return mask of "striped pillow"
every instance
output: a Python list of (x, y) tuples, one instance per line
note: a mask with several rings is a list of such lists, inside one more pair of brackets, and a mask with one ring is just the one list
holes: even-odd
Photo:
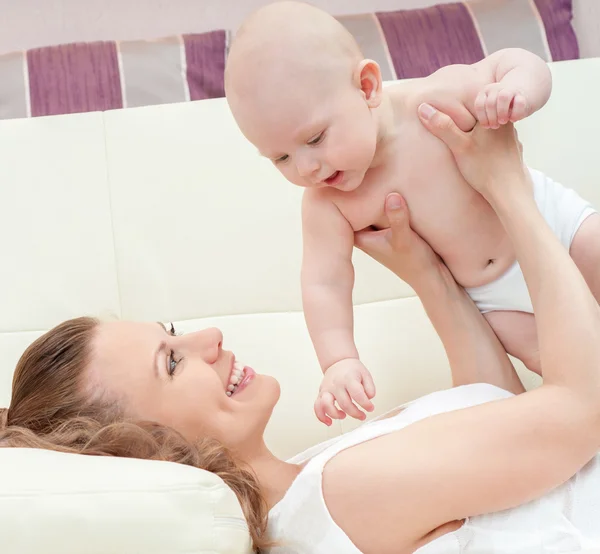
[(206, 33), (176, 36), (155, 41), (142, 41), (81, 43), (35, 49), (0, 56), (0, 119), (74, 113), (194, 100), (224, 96), (224, 71), (228, 34), (223, 30)]
[(429, 75), (441, 67), (452, 64), (471, 64), (500, 49), (510, 47), (520, 47), (531, 51), (548, 61), (575, 59), (579, 57), (578, 43), (572, 25), (572, 0), (470, 0), (470, 1), (433, 6), (428, 8), (340, 17), (339, 19), (356, 38), (366, 56), (380, 63), (384, 80), (421, 77)]

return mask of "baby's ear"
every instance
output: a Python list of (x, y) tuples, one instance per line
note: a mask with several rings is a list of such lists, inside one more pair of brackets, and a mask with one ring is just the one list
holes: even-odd
[(375, 108), (379, 106), (381, 102), (382, 90), (382, 79), (379, 65), (375, 61), (368, 59), (363, 59), (358, 65), (355, 71), (355, 81), (356, 85), (362, 92), (370, 108)]

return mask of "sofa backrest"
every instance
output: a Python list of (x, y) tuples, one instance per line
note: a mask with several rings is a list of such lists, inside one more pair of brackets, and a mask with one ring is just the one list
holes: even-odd
[[(13, 367), (24, 348), (36, 337), (64, 319), (82, 315), (174, 322), (182, 332), (216, 324), (225, 332), (225, 346), (258, 371), (275, 375), (282, 384), (281, 400), (266, 433), (268, 445), (283, 458), (356, 426), (351, 419), (327, 428), (318, 423), (311, 410), (321, 376), (302, 317), (299, 282), (301, 247), (299, 210), (301, 190), (290, 185), (240, 135), (223, 99), (118, 111), (0, 122), (0, 230), (4, 260), (0, 278), (0, 406), (8, 405)], [(0, 513), (3, 528), (15, 528), (7, 552), (166, 552), (157, 535), (160, 525), (178, 544), (168, 551), (237, 553), (248, 549), (244, 532), (228, 545), (218, 542), (228, 524), (239, 530), (241, 512), (233, 494), (215, 476), (169, 464), (125, 460), (95, 459), (43, 452), (1, 450)], [(377, 414), (430, 391), (451, 385), (443, 349), (412, 290), (358, 251), (356, 255), (356, 340), (363, 359), (375, 376)], [(600, 58), (553, 64), (555, 83), (552, 99), (542, 111), (519, 125), (527, 162), (576, 190), (600, 207), (600, 170), (597, 134), (600, 118), (594, 107), (600, 85)], [(84, 548), (89, 520), (96, 520), (97, 550)], [(29, 498), (41, 502), (39, 510), (29, 509)]]

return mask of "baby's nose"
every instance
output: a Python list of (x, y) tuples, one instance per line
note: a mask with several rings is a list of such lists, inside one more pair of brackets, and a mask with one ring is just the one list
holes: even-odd
[(305, 177), (311, 176), (319, 170), (320, 165), (317, 159), (312, 157), (301, 157), (297, 163), (297, 169), (300, 176)]

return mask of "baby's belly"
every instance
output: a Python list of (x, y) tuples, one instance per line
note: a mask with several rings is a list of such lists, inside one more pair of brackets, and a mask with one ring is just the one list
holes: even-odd
[[(495, 281), (511, 267), (515, 260), (514, 250), (499, 222), (491, 225), (470, 224), (471, 217), (466, 215), (455, 219), (462, 219), (464, 223), (461, 228), (451, 227), (430, 226), (427, 221), (422, 226), (411, 222), (413, 229), (424, 238), (442, 259), (453, 275), (458, 284), (466, 288), (478, 287)], [(369, 226), (374, 229), (384, 229), (389, 227), (388, 222), (382, 218)]]
[(515, 260), (514, 252), (511, 246), (497, 247), (482, 245), (477, 251), (468, 252), (468, 246), (465, 251), (456, 253), (452, 252), (447, 254), (439, 253), (458, 284), (466, 288), (474, 288), (493, 282), (504, 274), (513, 264)]
[(453, 215), (452, 219), (459, 224), (452, 225), (450, 222), (432, 226), (426, 220), (421, 233), (417, 224), (413, 227), (430, 245), (442, 259), (453, 275), (458, 284), (466, 288), (478, 287), (494, 281), (506, 272), (515, 261), (514, 249), (500, 222), (493, 213), (488, 214), (478, 209), (473, 209)]

